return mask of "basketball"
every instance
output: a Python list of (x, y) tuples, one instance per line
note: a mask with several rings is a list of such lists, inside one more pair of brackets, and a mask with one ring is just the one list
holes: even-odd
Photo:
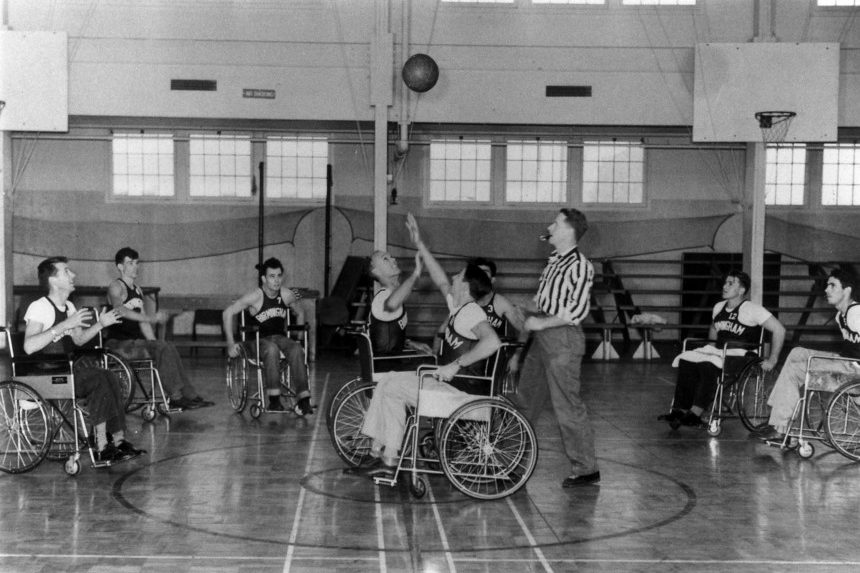
[(435, 86), (439, 75), (439, 68), (435, 61), (429, 56), (425, 54), (419, 53), (411, 56), (405, 63), (402, 70), (402, 78), (407, 87), (413, 91), (420, 93), (426, 92)]

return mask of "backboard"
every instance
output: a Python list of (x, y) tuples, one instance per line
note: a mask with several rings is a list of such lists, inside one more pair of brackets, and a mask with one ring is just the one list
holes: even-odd
[(817, 142), (836, 141), (838, 124), (839, 72), (839, 43), (792, 43), (763, 42), (741, 44), (731, 43), (697, 44), (695, 56), (693, 142), (762, 142), (762, 134), (755, 116), (756, 112), (775, 110), (793, 111), (797, 113), (785, 138), (785, 142)]
[(0, 131), (68, 131), (68, 41), (66, 32), (44, 32), (0, 30), (0, 100), (5, 101), (6, 105), (0, 117)]

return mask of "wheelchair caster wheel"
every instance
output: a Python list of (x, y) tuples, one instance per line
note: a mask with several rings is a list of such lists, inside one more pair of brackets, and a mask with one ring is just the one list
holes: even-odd
[(156, 412), (154, 408), (150, 405), (145, 405), (141, 411), (141, 416), (145, 422), (149, 422), (153, 421), (156, 416)]
[(64, 469), (66, 473), (70, 476), (75, 476), (79, 474), (81, 470), (81, 465), (76, 459), (70, 458), (64, 463)]
[(797, 449), (798, 454), (801, 458), (806, 459), (811, 458), (814, 454), (814, 447), (811, 443), (808, 442), (804, 443), (800, 443)]
[(262, 412), (262, 408), (259, 404), (255, 404), (250, 407), (249, 413), (253, 419), (257, 419), (261, 416)]
[(158, 402), (156, 405), (156, 409), (158, 413), (159, 414), (163, 416), (168, 416), (169, 414), (168, 410), (169, 408), (162, 402)]
[(418, 477), (410, 480), (410, 494), (417, 499), (423, 498), (427, 491), (427, 484), (426, 480), (422, 477)]
[(707, 431), (710, 436), (715, 437), (719, 436), (722, 432), (721, 423), (719, 420), (714, 420), (709, 423)]

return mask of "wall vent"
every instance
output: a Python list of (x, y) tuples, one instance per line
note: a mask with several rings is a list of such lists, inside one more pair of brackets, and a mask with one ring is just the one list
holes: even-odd
[(546, 97), (592, 97), (592, 86), (577, 86), (555, 85), (547, 85), (545, 93)]
[(171, 79), (171, 91), (217, 91), (217, 81), (213, 80), (174, 79)]

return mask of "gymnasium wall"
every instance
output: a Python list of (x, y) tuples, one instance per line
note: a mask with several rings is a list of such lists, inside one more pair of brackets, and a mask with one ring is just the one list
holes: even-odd
[[(45, 256), (62, 252), (76, 261), (80, 284), (105, 284), (113, 276), (112, 253), (127, 243), (139, 249), (145, 264), (141, 283), (159, 285), (167, 293), (238, 293), (254, 284), (257, 236), (255, 202), (119, 201), (110, 197), (110, 132), (111, 128), (244, 129), (258, 135), (280, 127), (331, 130), (330, 158), (334, 174), (333, 274), (347, 254), (368, 254), (372, 240), (372, 143), (369, 56), (376, 20), (373, 2), (306, 0), (242, 2), (39, 2), (8, 0), (9, 25), (14, 30), (61, 30), (69, 33), (69, 94), (70, 130), (68, 134), (17, 134), (13, 137), (14, 283), (35, 283), (34, 265)], [(400, 105), (401, 2), (391, 2), (390, 28), (396, 39), (391, 76), (395, 99), (388, 118), (395, 123), (405, 111), (413, 125), (406, 160), (390, 164), (399, 203), (390, 207), (389, 240), (394, 247), (408, 243), (402, 224), (407, 210), (417, 213), (432, 248), (447, 254), (541, 258), (547, 247), (536, 240), (557, 209), (513, 207), (500, 201), (473, 210), (431, 206), (426, 202), (428, 141), (434, 134), (484, 132), (500, 145), (510, 135), (558, 134), (570, 140), (572, 205), (579, 206), (579, 142), (586, 136), (639, 137), (646, 143), (646, 205), (586, 210), (593, 225), (582, 245), (591, 256), (620, 256), (699, 249), (740, 252), (744, 149), (740, 147), (691, 145), (693, 50), (697, 42), (746, 42), (755, 34), (752, 0), (701, 1), (696, 8), (625, 8), (616, 0), (603, 7), (533, 6), (522, 0), (511, 6), (454, 6), (428, 1), (411, 1), (408, 31), (413, 52), (430, 52), (443, 70), (437, 87)], [(816, 208), (813, 187), (809, 207), (768, 210), (766, 248), (807, 259), (857, 258), (856, 211)], [(324, 220), (321, 203), (268, 203), (265, 215), (267, 254), (282, 257), (293, 284), (322, 289)], [(780, 41), (842, 42), (840, 125), (847, 131), (860, 128), (860, 106), (853, 97), (859, 63), (857, 31), (835, 12), (812, 9), (808, 2), (780, 2), (774, 19)], [(592, 98), (546, 98), (545, 85), (591, 85)], [(170, 79), (215, 79), (217, 92), (170, 91)], [(242, 88), (276, 90), (276, 99), (243, 99)], [(500, 198), (503, 182), (496, 171), (495, 196)], [(392, 122), (390, 142), (399, 137)]]

